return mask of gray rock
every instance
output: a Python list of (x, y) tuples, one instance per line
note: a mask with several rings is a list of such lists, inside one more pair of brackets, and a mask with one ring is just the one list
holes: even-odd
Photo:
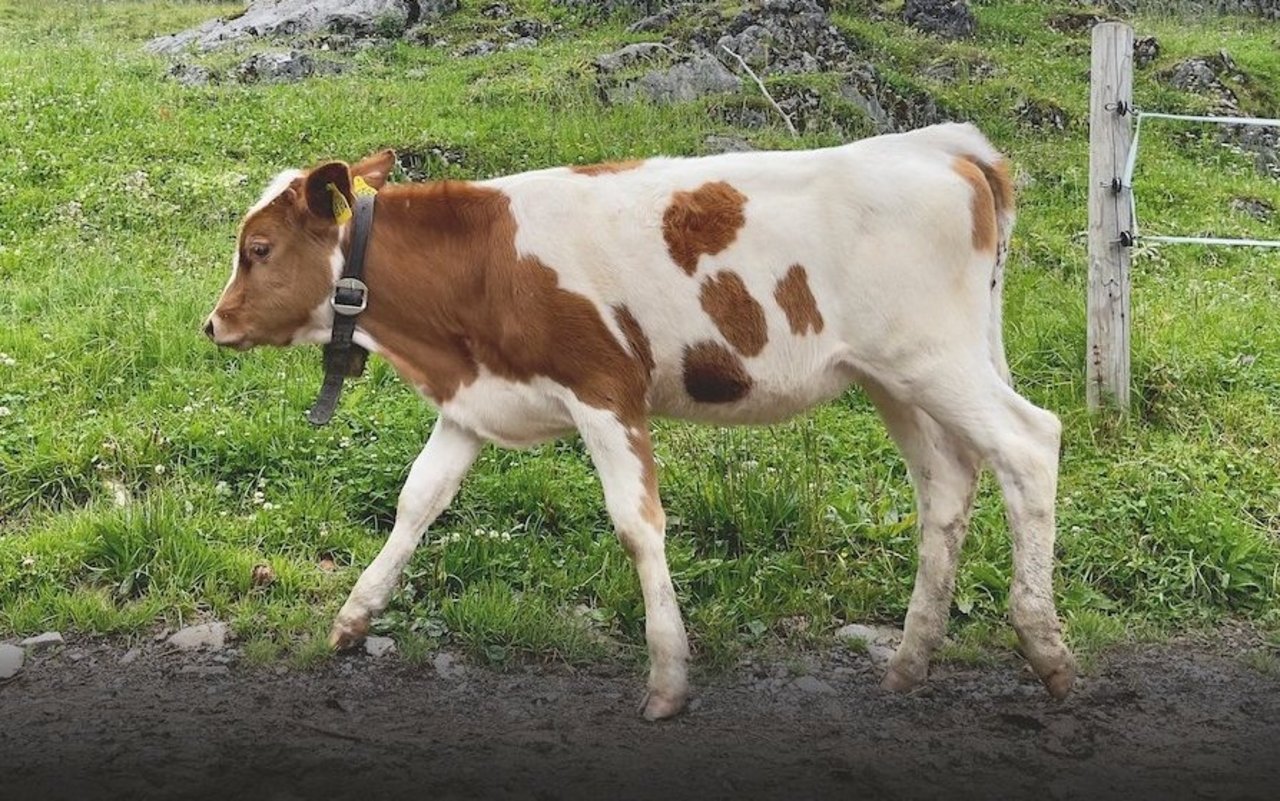
[(643, 42), (630, 44), (610, 53), (599, 56), (593, 61), (598, 72), (608, 74), (627, 68), (639, 63), (650, 61), (672, 52), (671, 48), (665, 44), (653, 42)]
[(1140, 69), (1150, 65), (1160, 56), (1160, 44), (1155, 36), (1137, 37), (1134, 42), (1134, 65)]
[(378, 658), (395, 652), (396, 648), (393, 639), (389, 637), (379, 636), (368, 636), (364, 642), (364, 649), (367, 655), (371, 657)]
[(399, 0), (253, 0), (242, 14), (230, 18), (216, 19), (182, 32), (153, 39), (144, 46), (147, 51), (155, 53), (172, 53), (189, 49), (206, 51), (253, 37), (285, 37), (324, 32), (347, 33), (361, 35), (400, 35), (423, 14), (441, 14), (457, 8), (457, 0), (446, 2)]
[[(460, 0), (417, 0), (418, 20), (439, 19), (460, 9)], [(414, 3), (408, 2), (411, 7)], [(412, 16), (412, 7), (409, 12)]]
[(1066, 112), (1062, 107), (1051, 101), (1038, 99), (1022, 98), (1013, 108), (1014, 114), (1020, 122), (1032, 128), (1043, 130), (1048, 129), (1060, 131), (1065, 131), (1070, 123)]
[(680, 14), (680, 6), (662, 10), (638, 20), (627, 28), (628, 32), (656, 32), (661, 31), (668, 27)]
[(513, 39), (530, 38), (536, 40), (543, 38), (550, 32), (550, 27), (536, 20), (528, 19), (519, 19), (502, 26), (501, 33)]
[(712, 38), (715, 32), (705, 31), (695, 34), (695, 44), (706, 40), (713, 41), (717, 49), (722, 46), (741, 56), (756, 72), (763, 74), (795, 74), (842, 70), (855, 61), (853, 49), (849, 42), (831, 22), (825, 8), (815, 0), (766, 0), (758, 6), (749, 7), (728, 23), (721, 34)]
[(1231, 211), (1249, 216), (1260, 223), (1267, 223), (1275, 216), (1276, 208), (1260, 197), (1236, 197), (1231, 199)]
[(481, 8), (481, 15), (490, 19), (504, 19), (512, 16), (512, 10), (506, 3), (498, 2), (488, 4)]
[(627, 100), (642, 96), (658, 104), (667, 104), (692, 101), (711, 94), (735, 92), (741, 88), (742, 81), (709, 53), (699, 53), (683, 60), (666, 69), (650, 71), (637, 80), (623, 85), (609, 94), (611, 100)]
[(741, 137), (711, 134), (704, 138), (703, 149), (706, 154), (718, 154), (732, 152), (750, 152), (756, 149), (746, 140)]
[(1198, 57), (1184, 60), (1175, 65), (1165, 76), (1168, 83), (1178, 89), (1213, 98), (1217, 103), (1220, 111), (1231, 111), (1238, 109), (1238, 101), (1236, 95), (1219, 77), (1219, 73), (1229, 71), (1226, 60)]
[(892, 657), (896, 649), (892, 645), (876, 642), (867, 644), (867, 655), (875, 664), (883, 664), (888, 662)]
[(978, 83), (998, 74), (998, 68), (996, 64), (980, 57), (964, 58), (945, 57), (934, 61), (924, 68), (920, 74), (924, 78), (946, 84), (961, 83)]
[(486, 40), (479, 40), (462, 48), (457, 54), (462, 57), (483, 56), (497, 52), (498, 47), (494, 42)]
[(72, 649), (65, 652), (65, 656), (69, 661), (76, 662), (82, 661), (87, 655), (82, 651), (78, 649)]
[(464, 674), (465, 670), (464, 666), (459, 663), (453, 655), (447, 652), (441, 652), (433, 659), (433, 666), (437, 673), (442, 678), (448, 679), (459, 678)]
[[(1264, 19), (1280, 20), (1280, 0), (1214, 0), (1214, 2), (1202, 2), (1193, 4), (1201, 9), (1205, 9), (1225, 14), (1239, 14), (1260, 17)], [(1129, 13), (1142, 10), (1150, 10), (1151, 0), (1108, 0), (1107, 5), (1114, 10)]]
[(901, 641), (902, 631), (896, 628), (884, 626), (873, 626), (853, 623), (845, 625), (835, 632), (836, 638), (842, 640), (859, 640), (865, 643), (869, 648), (874, 645), (888, 646), (892, 651), (892, 646)]
[(33, 651), (37, 651), (50, 647), (64, 644), (63, 636), (58, 632), (45, 632), (45, 633), (24, 639), (21, 643), (22, 647)]
[(967, 0), (906, 0), (903, 7), (903, 19), (909, 25), (925, 32), (936, 34), (949, 39), (971, 38), (976, 30), (976, 20)]
[(1217, 10), (1223, 13), (1230, 13), (1257, 16), (1265, 19), (1280, 20), (1280, 0), (1217, 0), (1216, 5)]
[(227, 624), (220, 622), (213, 622), (183, 628), (168, 638), (167, 643), (183, 651), (188, 651), (200, 649), (219, 650), (225, 647)]
[(341, 71), (341, 67), (334, 63), (316, 60), (308, 54), (297, 51), (290, 51), (286, 53), (256, 53), (240, 64), (235, 70), (235, 78), (242, 83), (255, 83), (259, 82), (278, 83), (299, 81), (317, 74), (335, 73)]
[(874, 67), (868, 63), (850, 70), (838, 91), (840, 96), (863, 112), (869, 120), (877, 133), (901, 132), (943, 121), (947, 118), (932, 97), (922, 93), (905, 94), (884, 81)]
[[(1161, 76), (1165, 81), (1176, 88), (1204, 96), (1212, 100), (1217, 114), (1225, 116), (1242, 116), (1249, 112), (1240, 106), (1238, 95), (1228, 84), (1243, 87), (1257, 86), (1258, 81), (1238, 67), (1227, 51), (1220, 51), (1214, 55), (1191, 58), (1178, 63)], [(1256, 171), (1261, 175), (1280, 178), (1280, 127), (1238, 125), (1222, 127), (1217, 140), (1227, 147), (1246, 153), (1253, 158)]]
[(876, 641), (879, 636), (878, 630), (874, 627), (861, 624), (849, 624), (842, 627), (836, 631), (836, 638), (843, 640), (861, 640), (868, 644)]
[(183, 63), (175, 63), (168, 72), (169, 77), (181, 85), (192, 87), (208, 85), (213, 77), (210, 70), (202, 66)]
[(20, 673), (25, 661), (25, 649), (9, 644), (0, 644), (0, 682), (9, 679)]
[(620, 12), (633, 13), (653, 14), (661, 9), (666, 3), (662, 0), (551, 0), (552, 6), (559, 6), (589, 12), (599, 16), (608, 17)]
[(122, 666), (131, 664), (141, 656), (141, 650), (137, 648), (132, 648), (122, 655), (118, 661), (118, 664)]
[(531, 37), (521, 37), (503, 46), (503, 50), (512, 51), (532, 48), (538, 46), (538, 39)]
[(829, 684), (815, 677), (808, 675), (796, 678), (792, 683), (793, 687), (807, 694), (832, 695), (836, 695), (837, 691)]

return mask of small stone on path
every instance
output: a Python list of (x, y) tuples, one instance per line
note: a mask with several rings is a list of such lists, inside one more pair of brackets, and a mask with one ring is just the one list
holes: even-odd
[(46, 632), (23, 640), (21, 644), (24, 648), (34, 651), (57, 645), (63, 645), (64, 641), (63, 636), (58, 632)]
[(450, 679), (460, 677), (464, 672), (464, 667), (458, 663), (455, 656), (447, 652), (441, 652), (433, 659), (433, 665), (438, 675), (442, 678)]
[(395, 652), (395, 644), (392, 638), (379, 636), (370, 636), (365, 639), (364, 646), (365, 652), (371, 657), (378, 658)]
[(168, 644), (185, 651), (207, 648), (213, 650), (220, 650), (225, 647), (227, 624), (220, 622), (214, 622), (187, 627), (182, 629), (168, 638)]
[(141, 650), (137, 648), (131, 648), (117, 660), (119, 665), (128, 665), (135, 661), (141, 654)]
[(22, 648), (8, 644), (0, 644), (0, 682), (11, 678), (21, 671), (25, 660), (25, 652)]

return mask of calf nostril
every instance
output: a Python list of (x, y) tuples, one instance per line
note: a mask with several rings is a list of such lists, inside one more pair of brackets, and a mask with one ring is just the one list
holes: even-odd
[(211, 339), (214, 337), (214, 324), (211, 318), (206, 322), (203, 330), (206, 336)]

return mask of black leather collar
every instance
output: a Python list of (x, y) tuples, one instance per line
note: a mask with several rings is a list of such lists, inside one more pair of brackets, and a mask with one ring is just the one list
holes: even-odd
[(368, 351), (353, 342), (357, 317), (367, 308), (368, 288), (363, 281), (364, 262), (377, 196), (371, 193), (356, 194), (351, 248), (330, 302), (334, 312), (331, 341), (324, 347), (324, 361), (325, 377), (317, 399), (308, 413), (309, 422), (317, 426), (325, 425), (330, 421), (336, 409), (346, 377), (357, 377), (363, 373)]

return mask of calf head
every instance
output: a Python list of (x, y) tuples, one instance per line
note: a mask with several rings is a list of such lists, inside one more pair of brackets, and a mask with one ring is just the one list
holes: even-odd
[(328, 162), (307, 171), (292, 170), (279, 174), (244, 218), (239, 231), (230, 280), (205, 324), (204, 331), (216, 344), (244, 350), (259, 345), (278, 345), (327, 341), (333, 323), (328, 301), (343, 264), (342, 244), (350, 215), (342, 213), (355, 205), (352, 184), (357, 176), (376, 190), (382, 188), (395, 161), (394, 152), (385, 151), (350, 166), (342, 162)]

